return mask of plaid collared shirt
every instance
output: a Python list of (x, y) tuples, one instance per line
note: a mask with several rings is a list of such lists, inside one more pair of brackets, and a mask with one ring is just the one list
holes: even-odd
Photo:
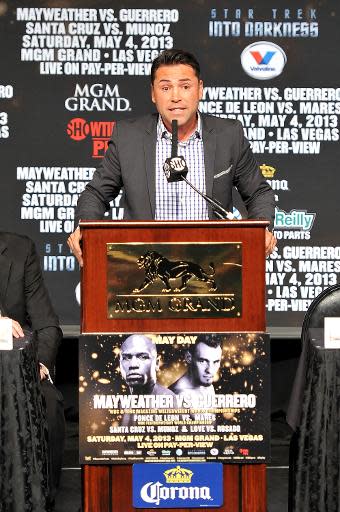
[[(156, 203), (155, 220), (208, 220), (208, 209), (205, 200), (184, 182), (178, 182), (168, 183), (163, 170), (164, 161), (171, 156), (171, 135), (167, 130), (162, 120), (160, 115), (157, 126), (156, 165)], [(196, 130), (187, 141), (178, 143), (178, 155), (183, 156), (187, 164), (189, 171), (186, 178), (199, 190), (204, 193), (206, 192), (205, 177), (204, 150), (203, 145), (201, 120), (198, 114), (198, 124)]]

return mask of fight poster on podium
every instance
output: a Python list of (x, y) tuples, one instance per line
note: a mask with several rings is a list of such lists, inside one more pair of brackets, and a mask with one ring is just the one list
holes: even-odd
[(92, 464), (150, 462), (192, 462), (217, 461), (231, 463), (250, 462), (266, 462), (269, 457), (270, 432), (269, 427), (269, 336), (263, 333), (234, 333), (205, 333), (137, 333), (87, 335), (81, 336), (79, 353), (80, 439), (80, 463)]

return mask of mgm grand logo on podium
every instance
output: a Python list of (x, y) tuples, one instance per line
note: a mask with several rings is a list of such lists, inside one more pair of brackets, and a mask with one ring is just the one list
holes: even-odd
[(108, 318), (168, 318), (237, 317), (241, 316), (242, 293), (242, 244), (237, 242), (181, 243), (117, 243), (107, 244)]

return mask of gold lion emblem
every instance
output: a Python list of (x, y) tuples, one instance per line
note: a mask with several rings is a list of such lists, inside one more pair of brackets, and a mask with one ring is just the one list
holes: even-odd
[[(134, 289), (133, 293), (140, 292), (159, 279), (165, 286), (162, 291), (168, 293), (172, 291), (177, 292), (183, 291), (187, 286), (189, 281), (193, 279), (205, 282), (209, 287), (209, 291), (215, 291), (217, 288), (216, 283), (213, 277), (215, 273), (214, 264), (210, 262), (211, 274), (209, 274), (199, 265), (195, 263), (186, 261), (172, 261), (163, 256), (159, 253), (155, 251), (148, 251), (138, 259), (137, 263), (138, 267), (145, 270), (145, 278), (139, 287)], [(181, 279), (181, 284), (178, 288), (172, 289), (169, 281), (174, 279)]]

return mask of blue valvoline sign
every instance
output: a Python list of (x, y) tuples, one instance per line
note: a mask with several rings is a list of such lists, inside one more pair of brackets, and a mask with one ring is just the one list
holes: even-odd
[(168, 464), (154, 463), (142, 463), (133, 465), (133, 506), (137, 508), (177, 508), (220, 507), (223, 503), (223, 465), (220, 463)]

